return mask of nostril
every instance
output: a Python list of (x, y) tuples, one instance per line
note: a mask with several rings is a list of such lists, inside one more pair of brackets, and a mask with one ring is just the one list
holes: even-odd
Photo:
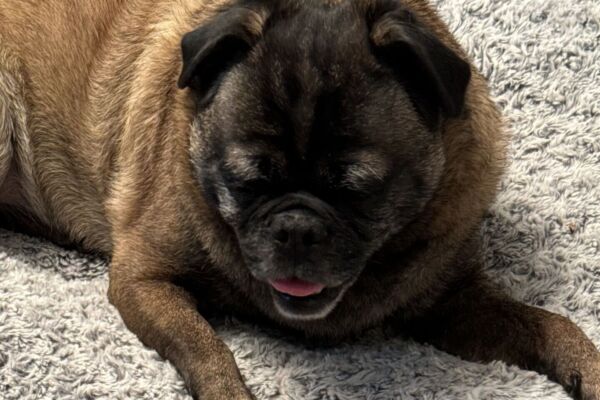
[(327, 235), (326, 230), (319, 227), (315, 229), (311, 229), (304, 233), (302, 237), (303, 244), (308, 247), (318, 244), (322, 242), (326, 239)]
[(274, 234), (274, 239), (278, 242), (282, 244), (284, 244), (288, 242), (289, 238), (289, 234), (286, 230), (280, 229), (281, 230), (277, 230)]
[(309, 231), (304, 234), (302, 238), (303, 244), (308, 247), (314, 245), (316, 242), (316, 238), (313, 232)]

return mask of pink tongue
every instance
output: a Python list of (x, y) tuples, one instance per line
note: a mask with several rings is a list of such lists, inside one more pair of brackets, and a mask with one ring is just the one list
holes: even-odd
[(304, 297), (316, 294), (322, 291), (325, 287), (325, 285), (314, 283), (309, 282), (294, 278), (290, 279), (283, 279), (271, 281), (269, 282), (273, 287), (276, 291), (283, 293), (293, 296), (298, 297)]

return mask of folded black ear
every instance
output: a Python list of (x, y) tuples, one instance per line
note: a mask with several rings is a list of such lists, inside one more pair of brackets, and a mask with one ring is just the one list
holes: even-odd
[(205, 103), (211, 100), (215, 93), (221, 76), (233, 65), (242, 60), (261, 35), (264, 22), (264, 15), (258, 10), (240, 6), (228, 9), (218, 14), (197, 29), (184, 35), (181, 46), (182, 46), (183, 67), (178, 83), (179, 88), (191, 87), (199, 97), (200, 103)]
[(471, 76), (470, 65), (447, 47), (415, 19), (412, 13), (401, 7), (397, 7), (373, 18), (370, 37), (376, 52), (381, 58), (383, 62), (392, 67), (401, 81), (405, 86), (416, 107), (430, 127), (437, 127), (441, 117), (458, 117), (461, 113), (464, 105), (465, 93)]

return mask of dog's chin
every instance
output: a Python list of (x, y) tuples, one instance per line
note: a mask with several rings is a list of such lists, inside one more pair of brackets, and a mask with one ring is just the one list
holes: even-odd
[(278, 291), (272, 287), (270, 288), (274, 304), (277, 311), (283, 317), (290, 320), (305, 321), (323, 319), (332, 312), (343, 297), (346, 290), (350, 287), (351, 283), (347, 283), (334, 287), (327, 287), (318, 293), (313, 295), (300, 297), (287, 294)]

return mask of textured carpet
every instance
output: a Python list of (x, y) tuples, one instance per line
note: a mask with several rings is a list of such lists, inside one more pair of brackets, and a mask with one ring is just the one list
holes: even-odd
[[(511, 151), (511, 165), (503, 182), (502, 190), (483, 227), (489, 275), (506, 286), (516, 298), (571, 317), (600, 346), (600, 3), (596, 0), (437, 0), (436, 5), (487, 78), (515, 133)], [(106, 265), (101, 261), (34, 239), (0, 230), (0, 399), (148, 398), (187, 399), (181, 380), (172, 367), (128, 332), (104, 296), (107, 288)], [(398, 338), (379, 339), (379, 332), (370, 333), (361, 341), (327, 349), (314, 349), (273, 332), (231, 321), (219, 324), (218, 331), (233, 350), (247, 382), (259, 399), (532, 399), (568, 399), (562, 388), (538, 374), (497, 363), (485, 365), (466, 362), (426, 346)]]

